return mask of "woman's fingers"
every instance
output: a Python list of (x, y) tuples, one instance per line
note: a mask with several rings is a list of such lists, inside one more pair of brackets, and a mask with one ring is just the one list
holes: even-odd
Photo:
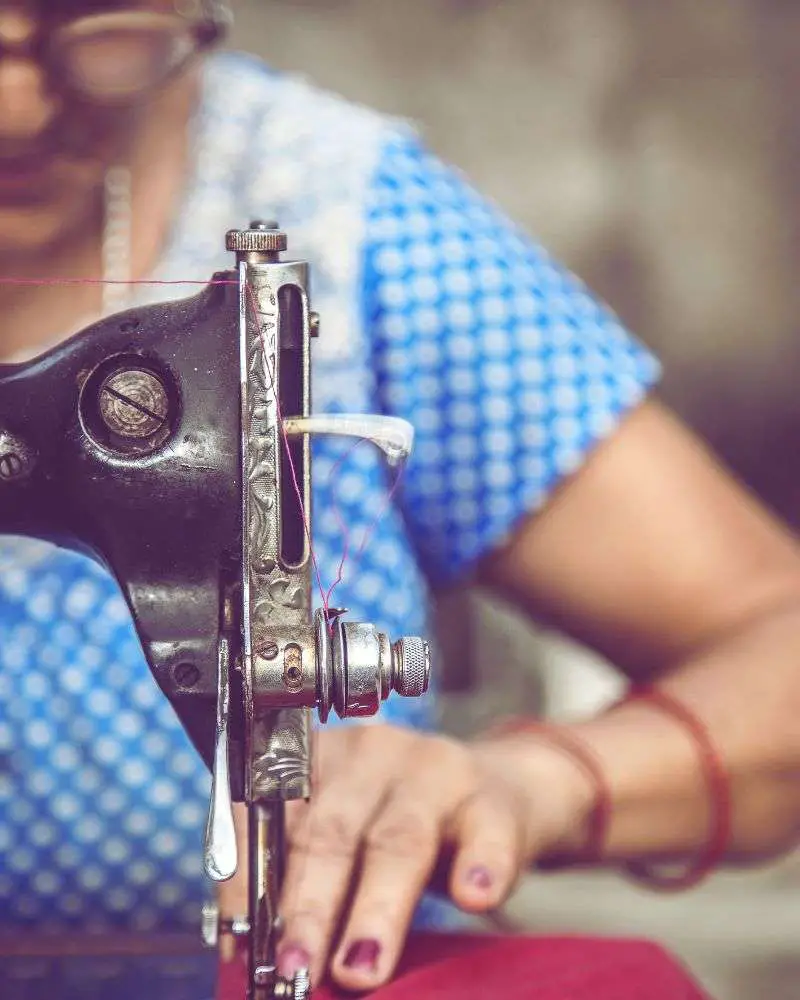
[[(516, 795), (494, 770), (488, 769), (470, 750), (454, 742), (381, 727), (328, 735), (329, 752), (320, 754), (323, 765), (314, 797), (309, 805), (295, 805), (289, 812), (289, 854), (281, 906), (284, 929), (277, 956), (279, 973), (290, 979), (300, 968), (309, 968), (316, 983), (329, 971), (340, 985), (353, 990), (372, 990), (388, 980), (396, 967), (417, 904), (436, 870), (449, 860), (448, 887), (455, 904), (475, 914), (497, 907), (507, 897), (526, 858), (525, 836)], [(221, 886), (220, 898), (225, 916), (239, 916), (247, 911), (246, 877)], [(244, 812), (237, 811), (242, 859), (246, 857)]]
[(334, 978), (343, 985), (356, 989), (373, 987), (389, 978), (395, 968), (415, 908), (433, 870), (440, 843), (439, 818), (435, 805), (417, 791), (417, 795), (404, 795), (391, 799), (366, 835), (359, 879), (346, 925), (332, 967)]
[(389, 978), (395, 967), (416, 906), (433, 870), (440, 844), (440, 818), (435, 802), (418, 792), (391, 798), (366, 835), (359, 880), (343, 935), (332, 966), (333, 975), (340, 984), (356, 989), (373, 987)]
[(463, 802), (451, 818), (447, 836), (455, 845), (455, 854), (450, 874), (449, 887), (451, 897), (460, 908), (473, 913), (481, 913), (499, 907), (512, 890), (524, 860), (524, 845), (511, 796), (498, 794), (496, 790), (483, 788)]
[[(248, 917), (248, 811), (244, 803), (234, 803), (234, 816), (238, 853), (238, 867), (235, 875), (232, 879), (217, 886), (217, 898), (222, 920), (228, 920)], [(357, 735), (352, 729), (327, 733), (325, 739), (315, 741), (314, 753), (320, 786), (324, 790), (329, 783), (329, 777), (346, 774), (346, 764)], [(287, 835), (290, 840), (305, 821), (308, 813), (308, 807), (303, 802), (287, 802), (286, 807), (286, 825)], [(236, 951), (236, 941), (230, 933), (222, 933), (219, 942), (220, 957), (223, 962), (232, 960)]]
[(456, 803), (470, 792), (471, 769), (466, 767), (463, 753), (444, 741), (430, 741), (423, 759), (415, 760), (419, 771), (404, 774), (366, 832), (359, 882), (351, 904), (348, 919), (332, 964), (333, 975), (340, 984), (351, 989), (370, 989), (387, 980), (395, 969), (416, 907), (431, 878), (441, 851), (443, 828)]
[(291, 977), (299, 968), (310, 967), (313, 981), (318, 981), (323, 975), (334, 936), (354, 879), (363, 837), (387, 792), (386, 760), (383, 756), (361, 752), (350, 758), (348, 764), (321, 786), (302, 818), (296, 823), (291, 839), (282, 904), (284, 931), (278, 954), (278, 969), (283, 976)]

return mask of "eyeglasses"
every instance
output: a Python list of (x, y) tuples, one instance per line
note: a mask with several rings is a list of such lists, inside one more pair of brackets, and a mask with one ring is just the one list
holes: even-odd
[(38, 59), (50, 78), (52, 86), (88, 103), (113, 107), (135, 103), (163, 85), (187, 66), (196, 55), (212, 46), (224, 36), (230, 23), (230, 16), (225, 6), (212, 0), (187, 8), (198, 13), (163, 13), (134, 9), (85, 15), (56, 25), (34, 44), (23, 47), (9, 44), (0, 46), (0, 55), (25, 55)]

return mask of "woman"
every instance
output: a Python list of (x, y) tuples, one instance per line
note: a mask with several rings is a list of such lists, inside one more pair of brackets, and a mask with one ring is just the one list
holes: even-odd
[[(623, 863), (750, 861), (789, 849), (800, 827), (800, 553), (797, 544), (651, 395), (659, 366), (581, 286), (425, 150), (407, 128), (264, 69), (255, 60), (212, 53), (226, 21), (220, 3), (161, 0), (0, 1), (0, 268), (7, 279), (86, 277), (205, 281), (220, 264), (220, 234), (252, 217), (277, 217), (314, 269), (315, 299), (326, 325), (316, 355), (316, 410), (382, 409), (411, 420), (418, 432), (417, 453), (398, 504), (384, 517), (337, 597), (359, 616), (395, 632), (427, 632), (428, 587), (472, 576), (613, 660), (633, 681), (656, 680), (662, 701), (629, 700), (602, 717), (552, 733), (515, 728), (463, 745), (435, 735), (431, 701), (389, 704), (386, 726), (326, 729), (320, 736), (321, 768), (316, 799), (295, 821), (284, 909), (283, 973), (309, 963), (316, 978), (326, 967), (344, 987), (370, 988), (390, 977), (420, 896), (443, 861), (451, 899), (465, 912), (480, 913), (500, 905), (522, 870), (535, 863)], [(206, 889), (198, 866), (208, 778), (150, 677), (116, 588), (99, 569), (74, 555), (20, 540), (7, 540), (0, 583), (0, 902), (4, 920), (15, 926), (194, 927)], [(8, 359), (36, 353), (128, 300), (93, 285), (3, 286), (2, 352)], [(332, 477), (341, 453), (328, 441), (316, 450), (315, 542), (324, 576), (333, 580), (341, 547), (337, 506), (356, 539), (369, 530), (384, 500), (381, 465), (365, 451)], [(233, 915), (243, 908), (243, 886), (226, 885), (222, 905)]]

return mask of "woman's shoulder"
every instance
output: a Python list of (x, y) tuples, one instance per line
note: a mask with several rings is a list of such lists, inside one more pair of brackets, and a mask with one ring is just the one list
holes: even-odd
[(369, 237), (367, 222), (374, 189), (393, 138), (410, 128), (405, 123), (328, 91), (302, 77), (276, 71), (249, 55), (221, 52), (210, 59), (204, 73), (204, 91), (196, 147), (196, 180), (187, 225), (191, 226), (192, 252), (196, 258), (199, 246), (211, 245), (208, 254), (215, 253), (214, 235), (230, 227), (232, 219), (275, 218), (290, 235), (291, 254), (313, 262), (314, 297), (318, 311), (325, 316), (325, 334), (316, 349), (318, 358), (335, 360), (365, 358), (369, 353), (359, 333), (363, 323), (363, 272)]
[(205, 113), (223, 118), (229, 123), (237, 121), (246, 124), (249, 147), (253, 152), (290, 146), (305, 156), (314, 147), (330, 152), (330, 148), (348, 149), (354, 158), (364, 157), (365, 150), (378, 151), (394, 137), (410, 130), (408, 123), (319, 86), (302, 75), (277, 71), (252, 55), (236, 52), (222, 52), (210, 59), (205, 74)]

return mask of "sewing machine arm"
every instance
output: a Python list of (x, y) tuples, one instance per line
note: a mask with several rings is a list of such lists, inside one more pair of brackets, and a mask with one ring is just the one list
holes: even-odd
[[(153, 675), (209, 768), (213, 765), (220, 621), (225, 595), (234, 593), (240, 582), (241, 497), (240, 420), (236, 407), (219, 404), (239, 397), (237, 276), (229, 272), (189, 300), (133, 310), (103, 321), (29, 364), (0, 367), (0, 530), (40, 538), (90, 555), (108, 568), (122, 589)], [(232, 721), (231, 752), (235, 798), (243, 799), (241, 719)]]

